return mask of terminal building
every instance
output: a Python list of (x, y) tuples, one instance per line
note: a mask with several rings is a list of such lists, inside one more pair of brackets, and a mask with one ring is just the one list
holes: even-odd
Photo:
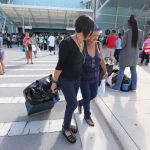
[(121, 30), (125, 30), (127, 26), (127, 21), (130, 15), (131, 14), (135, 14), (137, 18), (139, 27), (146, 32), (150, 32), (150, 5), (149, 0), (0, 0), (0, 30), (3, 32), (9, 32), (13, 33), (20, 32), (24, 32), (27, 30), (34, 32), (62, 31), (70, 31), (74, 30), (74, 23), (77, 17), (81, 14), (87, 14), (94, 18), (96, 22), (100, 25), (103, 30), (110, 29)]

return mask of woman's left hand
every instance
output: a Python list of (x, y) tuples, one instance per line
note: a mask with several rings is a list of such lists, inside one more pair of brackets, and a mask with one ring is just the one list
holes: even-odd
[(107, 79), (108, 77), (108, 73), (106, 71), (103, 77), (103, 79)]

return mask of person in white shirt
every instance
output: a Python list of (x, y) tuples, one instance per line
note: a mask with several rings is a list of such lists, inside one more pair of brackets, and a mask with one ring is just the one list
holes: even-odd
[(116, 65), (119, 61), (119, 54), (122, 48), (121, 43), (122, 45), (122, 37), (121, 33), (118, 33), (118, 37), (115, 45), (116, 47), (115, 51), (114, 56), (116, 60)]
[(55, 37), (52, 35), (50, 35), (48, 39), (49, 45), (49, 47), (50, 55), (53, 50), (54, 52), (54, 56), (55, 54)]

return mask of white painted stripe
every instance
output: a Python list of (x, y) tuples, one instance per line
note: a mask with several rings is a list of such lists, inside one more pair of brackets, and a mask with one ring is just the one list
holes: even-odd
[[(57, 60), (35, 60), (32, 62), (37, 63), (57, 63), (59, 61)], [(7, 61), (10, 63), (15, 63), (13, 62), (19, 63), (17, 62), (21, 63), (20, 62), (22, 63), (27, 61), (26, 60), (22, 61), (21, 59), (21, 61), (17, 60), (19, 61), (14, 60), (12, 61)]]
[(0, 136), (4, 136), (7, 135), (7, 134), (9, 131), (11, 127), (12, 123), (12, 122), (8, 123), (0, 123)]
[(0, 84), (0, 88), (6, 88), (17, 87), (15, 88), (20, 87), (25, 87), (31, 84), (32, 83), (10, 83), (6, 84)]
[(7, 103), (5, 104), (10, 103), (25, 103), (25, 98), (23, 97), (0, 97), (0, 104), (4, 104)]
[(26, 126), (26, 122), (13, 122), (11, 125), (10, 129), (8, 133), (8, 137), (9, 136), (21, 135), (23, 130), (24, 130), (25, 126)]
[(23, 68), (16, 69), (10, 68), (12, 69), (6, 69), (6, 72), (10, 70), (11, 71), (41, 71), (39, 70), (44, 71), (52, 71), (50, 70), (54, 71), (56, 69), (46, 68), (33, 68), (21, 69)]
[(5, 67), (18, 67), (16, 66), (23, 67), (27, 67), (25, 66), (30, 67), (49, 67), (56, 66), (56, 64), (37, 64), (29, 65), (22, 64), (18, 65), (5, 65)]
[[(21, 103), (25, 103), (25, 98), (23, 97), (0, 97), (0, 104), (12, 104), (19, 103), (17, 104)], [(65, 98), (64, 97), (62, 94), (59, 94), (60, 100), (58, 101), (64, 101)]]
[(24, 77), (22, 78), (35, 77), (42, 77), (50, 75), (48, 74), (37, 74), (33, 75), (35, 74), (22, 75), (8, 75), (4, 74), (3, 76), (0, 76), (0, 78), (20, 78)]
[[(5, 135), (9, 136), (24, 135), (31, 134), (35, 134), (47, 132), (53, 132), (60, 131), (62, 126), (63, 120), (64, 119), (61, 119), (57, 120), (48, 120), (38, 121), (22, 122), (15, 122), (5, 123), (0, 123), (1, 124), (2, 124), (1, 127), (0, 132), (0, 136), (7, 136)], [(16, 129), (18, 128), (19, 130)]]
[[(45, 120), (39, 121), (19, 122), (0, 123), (0, 136), (14, 136), (21, 135), (36, 134), (43, 133), (56, 132), (61, 131), (63, 122), (63, 119), (60, 119), (56, 120)], [(72, 124), (75, 124), (75, 122), (73, 119)]]

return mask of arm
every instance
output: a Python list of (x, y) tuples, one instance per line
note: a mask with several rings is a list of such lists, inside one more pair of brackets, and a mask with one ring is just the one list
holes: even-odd
[(3, 44), (3, 41), (1, 37), (0, 40), (0, 48)]
[(29, 44), (32, 44), (33, 42), (32, 38), (29, 39)]
[[(1, 48), (3, 43), (1, 37), (0, 39), (0, 46)], [(1, 56), (1, 49), (0, 51), (0, 58)]]
[(55, 70), (53, 78), (51, 87), (52, 93), (55, 93), (55, 89), (57, 88), (57, 82), (60, 76), (60, 74), (61, 74), (63, 69), (64, 69), (66, 62), (68, 54), (68, 50), (67, 46), (66, 41), (62, 41), (59, 46), (59, 59)]
[(127, 43), (127, 35), (128, 33), (126, 31), (123, 37), (122, 44), (122, 49), (126, 47)]
[(100, 64), (104, 72), (104, 77), (102, 77), (106, 79), (108, 76), (107, 70), (104, 58), (103, 57), (102, 50), (102, 46), (100, 42), (96, 43), (98, 44), (98, 48), (100, 53), (101, 63)]

